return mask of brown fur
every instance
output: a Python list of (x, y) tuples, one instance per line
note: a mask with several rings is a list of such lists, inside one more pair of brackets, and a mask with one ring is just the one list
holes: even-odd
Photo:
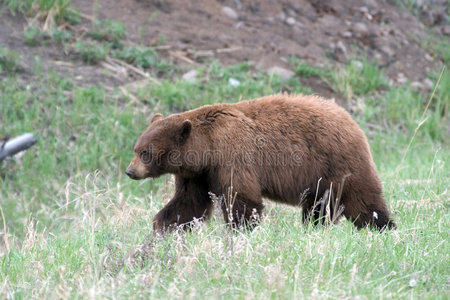
[(381, 229), (396, 227), (390, 217), (382, 194), (382, 187), (374, 165), (365, 135), (346, 111), (334, 103), (315, 96), (301, 96), (275, 95), (233, 104), (219, 104), (203, 107), (164, 118), (159, 114), (154, 117), (149, 127), (138, 140), (135, 147), (136, 155), (126, 172), (131, 178), (140, 179), (170, 173), (176, 175), (176, 192), (172, 200), (154, 217), (155, 230), (165, 230), (172, 226), (188, 224), (195, 218), (206, 219), (210, 214), (212, 206), (209, 192), (225, 200), (221, 203), (225, 220), (234, 225), (250, 224), (261, 214), (263, 197), (283, 203), (302, 206), (304, 221), (320, 222), (329, 198), (331, 214), (336, 213), (340, 207), (344, 216), (358, 227), (371, 226)]

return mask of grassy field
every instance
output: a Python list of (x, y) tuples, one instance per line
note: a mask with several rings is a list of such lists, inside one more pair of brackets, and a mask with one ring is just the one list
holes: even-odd
[[(326, 299), (349, 298), (368, 299), (381, 298), (448, 299), (450, 286), (449, 208), (450, 162), (448, 109), (450, 93), (450, 72), (437, 70), (429, 76), (438, 85), (433, 94), (419, 94), (410, 85), (391, 87), (386, 77), (377, 67), (364, 60), (356, 60), (336, 69), (317, 69), (293, 59), (297, 77), (286, 82), (274, 75), (267, 75), (246, 64), (224, 67), (214, 61), (198, 69), (198, 81), (190, 82), (181, 80), (171, 65), (146, 52), (121, 51), (123, 57), (149, 57), (148, 67), (163, 69), (160, 85), (151, 81), (131, 98), (119, 90), (109, 91), (99, 86), (81, 87), (54, 72), (36, 77), (32, 84), (21, 85), (18, 70), (19, 57), (7, 49), (0, 49), (0, 71), (8, 74), (0, 83), (0, 134), (18, 135), (24, 132), (34, 132), (39, 140), (35, 147), (0, 164), (0, 297), (15, 299), (42, 298), (117, 298), (274, 299)], [(333, 226), (315, 228), (301, 224), (301, 210), (269, 203), (261, 225), (251, 232), (231, 232), (217, 209), (209, 224), (200, 224), (190, 233), (174, 233), (164, 238), (152, 236), (152, 217), (170, 198), (173, 191), (173, 179), (169, 176), (155, 180), (132, 181), (122, 173), (133, 155), (132, 147), (155, 111), (167, 114), (217, 102), (232, 102), (284, 91), (303, 93), (311, 91), (300, 82), (307, 76), (320, 77), (348, 100), (357, 99), (352, 105), (353, 116), (368, 135), (376, 165), (384, 185), (384, 193), (399, 229), (383, 233), (366, 230), (357, 231), (347, 220)], [(238, 86), (230, 85), (230, 77), (241, 82)]]

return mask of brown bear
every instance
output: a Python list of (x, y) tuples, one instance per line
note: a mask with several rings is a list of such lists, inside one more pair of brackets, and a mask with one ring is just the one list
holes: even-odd
[(160, 114), (154, 116), (149, 127), (139, 138), (134, 148), (135, 155), (125, 173), (133, 179), (156, 177), (169, 173), (175, 175), (175, 195), (153, 220), (155, 231), (163, 231), (173, 227), (186, 227), (196, 219), (205, 220), (210, 216), (212, 208), (212, 197), (216, 196), (223, 210), (225, 221), (233, 226), (249, 226), (255, 224), (263, 209), (263, 197), (279, 202), (303, 207), (303, 221), (323, 222), (326, 215), (332, 221), (342, 214), (357, 227), (394, 228), (395, 224), (390, 217), (382, 191), (382, 186), (374, 165), (368, 143), (363, 132), (347, 112), (332, 101), (313, 96), (279, 94), (232, 104), (218, 104), (205, 106), (182, 113), (172, 115), (165, 118)]

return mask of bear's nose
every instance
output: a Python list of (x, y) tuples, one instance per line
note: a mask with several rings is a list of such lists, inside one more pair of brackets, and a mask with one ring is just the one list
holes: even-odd
[(128, 167), (125, 172), (131, 179), (136, 179), (136, 176), (134, 170), (132, 168)]

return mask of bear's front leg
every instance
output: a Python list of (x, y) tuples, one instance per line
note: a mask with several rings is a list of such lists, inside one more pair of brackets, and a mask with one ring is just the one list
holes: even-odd
[(264, 206), (261, 201), (255, 200), (251, 200), (237, 193), (233, 196), (223, 198), (220, 204), (224, 215), (225, 222), (235, 229), (244, 227), (249, 229), (253, 229), (259, 222)]
[(188, 229), (194, 220), (195, 219), (203, 221), (208, 219), (211, 213), (212, 207), (212, 202), (209, 196), (207, 182), (202, 178), (183, 178), (176, 175), (176, 180), (175, 195), (163, 209), (157, 213), (153, 220), (154, 232), (163, 232), (177, 228)]
[(243, 166), (234, 166), (233, 169), (222, 168), (218, 174), (212, 177), (210, 183), (219, 183), (215, 185), (212, 184), (212, 192), (219, 197), (220, 201), (219, 203), (223, 211), (225, 222), (233, 228), (237, 228), (246, 227), (250, 229), (254, 228), (259, 222), (264, 207), (262, 200), (260, 187), (254, 168), (246, 168)]

